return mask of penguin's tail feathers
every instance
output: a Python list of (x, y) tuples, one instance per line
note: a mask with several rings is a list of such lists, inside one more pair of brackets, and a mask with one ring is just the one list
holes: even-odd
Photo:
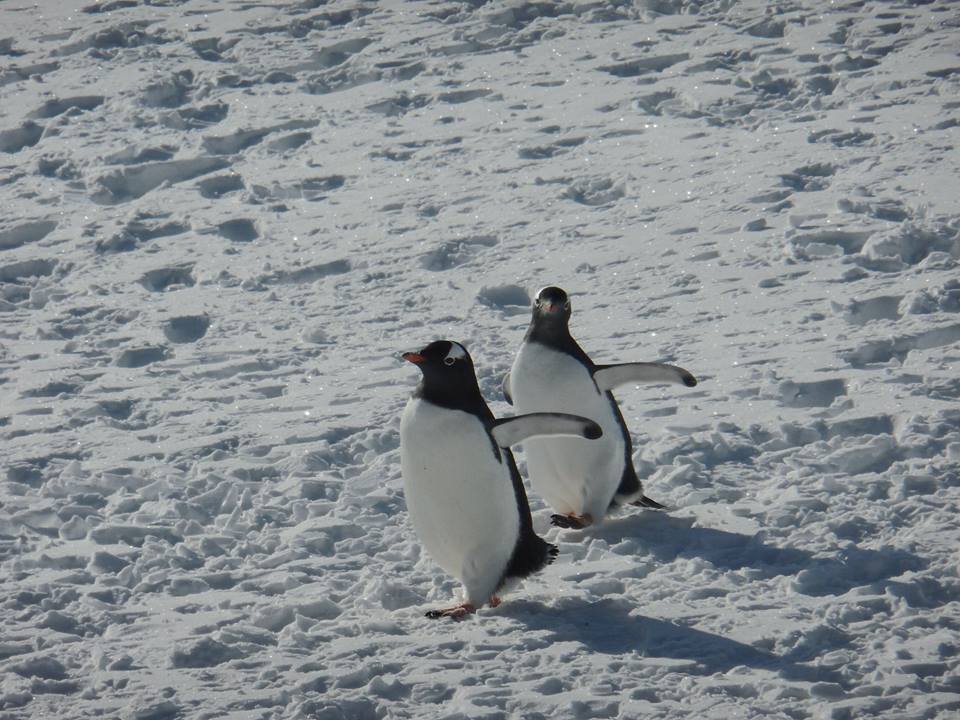
[(526, 577), (541, 570), (555, 560), (559, 552), (559, 548), (555, 545), (544, 540), (531, 531), (522, 536), (515, 549), (505, 574), (505, 579)]
[(633, 506), (661, 510), (667, 510), (668, 507), (642, 494), (640, 498), (630, 503)]

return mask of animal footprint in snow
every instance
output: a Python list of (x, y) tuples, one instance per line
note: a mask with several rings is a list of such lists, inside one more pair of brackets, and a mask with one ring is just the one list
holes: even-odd
[(21, 223), (0, 231), (0, 250), (5, 250), (17, 248), (26, 244), (40, 241), (56, 228), (58, 223), (50, 220), (40, 220)]
[(210, 318), (206, 315), (177, 316), (168, 320), (164, 327), (164, 333), (168, 340), (175, 343), (189, 343), (197, 341), (205, 335), (210, 325)]
[(626, 195), (626, 184), (622, 181), (617, 181), (610, 178), (596, 178), (592, 179), (582, 179), (574, 181), (567, 187), (562, 196), (584, 205), (591, 206), (602, 206), (617, 201)]
[(780, 175), (782, 184), (796, 191), (803, 192), (808, 192), (822, 190), (829, 186), (828, 178), (835, 174), (836, 166), (825, 163), (821, 163), (798, 168), (792, 172)]
[(182, 265), (160, 268), (149, 271), (141, 277), (140, 282), (146, 289), (155, 292), (163, 292), (169, 289), (176, 289), (180, 287), (191, 287), (195, 285), (195, 280), (192, 274), (193, 265)]
[(420, 263), (425, 269), (433, 271), (443, 271), (464, 265), (485, 248), (492, 248), (499, 242), (495, 236), (473, 236), (465, 238), (448, 241), (444, 243), (439, 247), (424, 254), (420, 259)]

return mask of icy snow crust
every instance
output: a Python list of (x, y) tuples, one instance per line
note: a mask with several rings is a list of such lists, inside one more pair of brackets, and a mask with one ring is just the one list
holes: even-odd
[[(185, 2), (6, 0), (0, 17), (0, 718), (53, 718), (947, 718), (960, 709), (958, 548), (960, 299), (958, 6), (953, 2), (574, 0), (566, 2)], [(543, 500), (531, 494), (536, 529), (561, 547), (560, 558), (503, 602), (462, 623), (426, 621), (423, 611), (450, 603), (456, 586), (419, 549), (403, 505), (397, 418), (418, 377), (396, 354), (445, 336), (467, 342), (495, 413), (509, 414), (498, 387), (523, 336), (531, 293), (549, 283), (573, 294), (573, 333), (598, 363), (655, 359), (689, 367), (702, 381), (696, 389), (651, 386), (618, 390), (648, 495), (674, 508), (668, 513), (629, 511), (586, 533), (550, 529)]]

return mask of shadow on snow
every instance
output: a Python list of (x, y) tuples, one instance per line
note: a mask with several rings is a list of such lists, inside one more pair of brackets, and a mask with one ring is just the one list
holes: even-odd
[(635, 614), (633, 605), (627, 600), (607, 599), (592, 601), (576, 598), (566, 598), (549, 608), (536, 601), (516, 600), (503, 607), (502, 614), (514, 618), (531, 630), (547, 631), (550, 642), (578, 642), (592, 652), (613, 655), (631, 654), (635, 652), (644, 657), (687, 661), (677, 668), (681, 672), (708, 675), (727, 672), (738, 665), (768, 670), (786, 679), (811, 682), (830, 682), (847, 685), (840, 673), (828, 668), (804, 666), (788, 656), (782, 657), (737, 641), (703, 631), (676, 621), (666, 621)]
[(627, 539), (634, 539), (659, 562), (664, 564), (696, 556), (723, 570), (755, 569), (761, 579), (795, 574), (793, 589), (800, 593), (813, 596), (842, 595), (853, 588), (871, 584), (924, 568), (928, 564), (921, 557), (897, 548), (883, 547), (878, 550), (859, 548), (851, 544), (831, 555), (818, 556), (811, 551), (768, 545), (758, 536), (694, 526), (695, 518), (671, 516), (665, 513), (646, 512), (613, 519), (598, 528), (588, 531), (591, 536), (601, 538), (613, 546)]

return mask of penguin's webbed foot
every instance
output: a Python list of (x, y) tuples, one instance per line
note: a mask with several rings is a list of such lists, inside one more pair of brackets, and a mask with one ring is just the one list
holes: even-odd
[(499, 606), (502, 602), (501, 598), (495, 595), (489, 599), (488, 603), (491, 608), (495, 608)]
[(639, 507), (662, 510), (668, 509), (667, 506), (663, 505), (656, 501), (642, 494), (639, 499), (630, 503), (632, 506)]
[(455, 607), (436, 610), (430, 610), (425, 613), (426, 618), (437, 619), (447, 617), (458, 620), (462, 619), (471, 614), (476, 612), (476, 608), (472, 605), (468, 603), (464, 603)]
[(581, 516), (570, 514), (553, 514), (551, 517), (551, 524), (557, 527), (567, 529), (582, 529), (592, 524), (593, 520), (591, 515), (587, 514)]

